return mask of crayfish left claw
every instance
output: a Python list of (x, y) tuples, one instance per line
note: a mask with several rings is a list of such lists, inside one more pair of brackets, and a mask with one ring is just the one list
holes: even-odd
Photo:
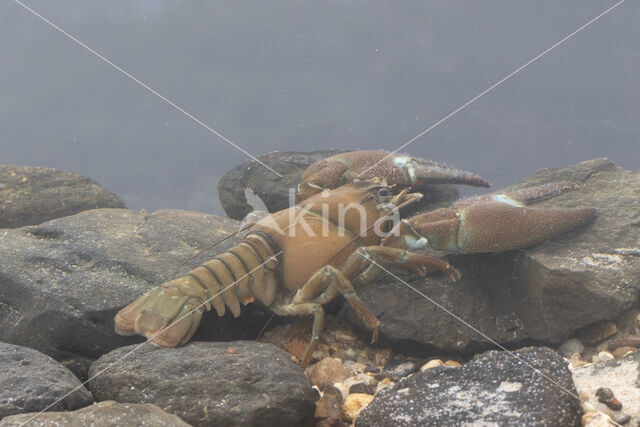
[(446, 165), (423, 159), (379, 150), (363, 150), (341, 153), (313, 163), (304, 173), (298, 188), (297, 201), (300, 202), (326, 188), (336, 188), (342, 185), (360, 180), (385, 179), (389, 185), (400, 188), (418, 187), (431, 184), (460, 184), (481, 187), (490, 187), (490, 183), (478, 175)]

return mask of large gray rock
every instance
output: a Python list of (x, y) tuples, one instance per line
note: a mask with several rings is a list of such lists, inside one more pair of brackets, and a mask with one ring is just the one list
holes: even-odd
[[(513, 189), (561, 180), (570, 180), (580, 185), (580, 189), (537, 204), (541, 207), (594, 207), (598, 209), (597, 218), (592, 223), (531, 248), (503, 253), (448, 256), (448, 260), (463, 273), (462, 281), (452, 283), (435, 273), (425, 278), (402, 276), (415, 290), (389, 276), (358, 289), (358, 295), (382, 322), (380, 345), (393, 347), (396, 351), (420, 354), (435, 348), (446, 351), (471, 352), (490, 347), (489, 340), (467, 325), (472, 326), (494, 340), (504, 344), (531, 341), (559, 344), (577, 329), (603, 319), (613, 319), (637, 301), (640, 287), (640, 228), (638, 224), (638, 211), (640, 196), (640, 172), (624, 170), (607, 160), (593, 160), (564, 168), (542, 170)], [(347, 307), (347, 316), (357, 325), (361, 325), (352, 310)]]
[(193, 425), (222, 426), (298, 426), (311, 419), (317, 394), (311, 387), (303, 372), (291, 361), (287, 355), (273, 345), (254, 342), (239, 341), (227, 343), (215, 343), (193, 342), (183, 347), (171, 349), (154, 347), (148, 344), (139, 348), (131, 346), (118, 349), (102, 357), (91, 366), (90, 377), (108, 368), (88, 384), (97, 400), (116, 400), (122, 402), (153, 403)]
[(0, 419), (9, 415), (47, 410), (73, 410), (89, 405), (93, 402), (93, 397), (77, 378), (66, 368), (51, 358), (35, 350), (0, 342)]
[[(166, 210), (148, 214), (122, 209), (98, 209), (46, 222), (38, 226), (0, 230), (0, 340), (37, 349), (64, 363), (82, 379), (91, 362), (112, 349), (142, 340), (138, 337), (121, 337), (114, 333), (113, 317), (118, 310), (153, 287), (172, 277), (174, 271), (186, 260), (238, 228), (234, 220), (194, 212)], [(210, 312), (202, 320), (209, 327), (200, 329), (214, 339), (254, 339), (270, 314), (252, 303), (237, 321), (230, 321), (229, 317), (219, 318)], [(183, 272), (220, 252), (234, 243), (234, 239), (229, 239), (217, 248), (192, 261), (179, 272)]]
[(38, 224), (51, 219), (71, 215), (86, 210), (100, 208), (124, 208), (124, 203), (119, 197), (90, 179), (75, 173), (46, 168), (23, 166), (12, 166), (0, 165), (0, 228), (10, 228)]
[(0, 427), (21, 427), (27, 422), (29, 426), (36, 427), (65, 426), (92, 426), (109, 427), (132, 426), (156, 426), (185, 427), (190, 426), (176, 416), (164, 412), (156, 406), (151, 404), (142, 404), (120, 403), (106, 400), (72, 412), (49, 412), (40, 414), (34, 413), (11, 416), (0, 420)]
[(578, 397), (565, 361), (553, 350), (546, 348), (525, 348), (511, 353), (491, 351), (478, 356), (460, 368), (436, 367), (403, 379), (394, 385), (379, 392), (374, 399), (359, 415), (355, 426), (393, 426), (466, 425), (579, 426), (581, 417), (580, 401)]
[(218, 184), (219, 199), (226, 214), (230, 217), (236, 219), (241, 219), (254, 209), (247, 202), (245, 195), (245, 188), (249, 188), (262, 199), (269, 212), (273, 212), (290, 207), (290, 189), (296, 189), (305, 170), (314, 162), (345, 150), (330, 149), (310, 152), (282, 152), (276, 151), (258, 157), (259, 160), (282, 175), (282, 179), (253, 159), (247, 161), (233, 168), (222, 177)]

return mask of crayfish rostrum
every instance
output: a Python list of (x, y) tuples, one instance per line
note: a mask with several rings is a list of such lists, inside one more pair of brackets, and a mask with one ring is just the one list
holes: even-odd
[[(372, 342), (377, 339), (379, 322), (357, 295), (355, 288), (378, 277), (384, 268), (404, 268), (422, 276), (428, 268), (440, 270), (453, 282), (460, 278), (460, 273), (444, 259), (416, 252), (429, 246), (436, 250), (459, 253), (496, 252), (529, 246), (586, 223), (595, 216), (595, 208), (546, 209), (526, 207), (527, 203), (575, 189), (576, 185), (566, 182), (552, 183), (503, 194), (485, 195), (459, 201), (450, 207), (425, 213), (406, 219), (400, 219), (399, 212), (401, 208), (421, 198), (422, 194), (409, 192), (409, 185), (447, 182), (446, 175), (451, 175), (448, 182), (487, 186), (487, 181), (472, 174), (419, 159), (368, 151), (360, 159), (357, 153), (345, 153), (332, 157), (330, 163), (346, 164), (346, 169), (338, 165), (325, 174), (313, 164), (300, 185), (301, 203), (272, 214), (251, 225), (240, 243), (189, 272), (150, 291), (120, 311), (115, 318), (116, 332), (123, 334), (137, 333), (147, 336), (155, 345), (173, 347), (185, 344), (197, 330), (204, 310), (213, 308), (222, 316), (227, 308), (237, 317), (241, 306), (257, 300), (279, 315), (314, 315), (312, 337), (300, 365), (306, 366), (323, 329), (324, 313), (322, 305), (341, 295), (373, 332)], [(359, 180), (356, 173), (348, 169), (352, 164), (357, 170), (379, 174)]]

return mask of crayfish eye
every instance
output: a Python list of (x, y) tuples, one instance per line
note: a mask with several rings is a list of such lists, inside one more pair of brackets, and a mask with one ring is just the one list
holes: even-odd
[(386, 198), (390, 196), (391, 194), (390, 190), (388, 188), (382, 187), (378, 192), (378, 197), (381, 198)]

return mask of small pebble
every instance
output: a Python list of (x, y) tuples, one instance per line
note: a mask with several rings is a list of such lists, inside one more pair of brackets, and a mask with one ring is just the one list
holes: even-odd
[(375, 364), (378, 366), (383, 366), (387, 363), (392, 359), (394, 354), (392, 350), (390, 349), (379, 349), (381, 350), (376, 350), (374, 358), (375, 358)]
[(589, 411), (584, 413), (581, 420), (581, 424), (584, 426), (586, 426), (589, 422), (597, 413), (598, 412), (593, 411)]
[(604, 362), (615, 359), (614, 358), (614, 356), (610, 353), (606, 351), (602, 351), (598, 353), (598, 358), (600, 362)]
[(592, 359), (593, 355), (597, 355), (598, 351), (595, 347), (589, 346), (590, 347), (585, 347), (585, 350), (581, 353), (581, 357), (585, 362), (590, 363)]
[(600, 361), (600, 360), (597, 354), (594, 354), (592, 357), (592, 362), (595, 363), (599, 363)]
[(345, 368), (346, 368), (352, 372), (357, 373), (363, 373), (366, 371), (367, 367), (368, 366), (363, 363), (350, 361), (345, 361), (344, 364)]
[(631, 419), (631, 415), (627, 414), (621, 414), (623, 413), (616, 415), (613, 419), (615, 422), (621, 425), (624, 425), (628, 423)]
[(599, 402), (603, 403), (613, 410), (618, 411), (622, 409), (622, 405), (620, 401), (616, 399), (611, 389), (602, 387), (597, 389), (596, 394)]
[(373, 400), (374, 396), (369, 394), (364, 394), (356, 393), (348, 396), (344, 403), (342, 410), (342, 414), (345, 419), (350, 422), (354, 421), (362, 410)]
[(576, 338), (571, 338), (559, 346), (558, 351), (563, 357), (569, 358), (575, 354), (580, 354), (584, 350), (584, 346), (581, 341)]
[(345, 385), (342, 383), (336, 383), (332, 385), (341, 392), (344, 401), (349, 395), (349, 387)]
[(330, 356), (331, 352), (331, 347), (327, 344), (320, 342), (317, 346), (316, 350), (312, 352), (312, 360), (320, 360), (329, 356)]
[(351, 385), (349, 388), (349, 394), (356, 394), (356, 393), (373, 395), (375, 393), (376, 389), (376, 388), (371, 385), (363, 383), (358, 383)]
[(571, 370), (590, 364), (581, 358), (580, 354), (575, 354), (570, 358), (566, 360), (569, 362), (569, 369)]
[(400, 378), (405, 377), (419, 370), (422, 364), (422, 361), (411, 359), (405, 359), (397, 358), (388, 362), (381, 373), (383, 376), (391, 378)]
[(363, 383), (364, 384), (375, 386), (378, 381), (372, 376), (363, 373), (359, 373), (346, 379), (342, 382), (348, 388), (355, 384)]
[(444, 364), (445, 366), (454, 367), (460, 367), (461, 365), (460, 363), (454, 360), (447, 360)]
[(582, 404), (582, 408), (585, 413), (596, 411), (596, 409), (594, 406), (594, 405), (587, 401), (583, 401)]
[(444, 366), (444, 363), (439, 359), (434, 359), (424, 364), (420, 369), (420, 371), (424, 372), (425, 371), (432, 368), (440, 366)]
[(394, 384), (389, 378), (385, 378), (377, 384), (376, 390), (375, 392), (376, 394), (381, 390)]
[(312, 385), (317, 385), (320, 390), (324, 390), (325, 387), (331, 384), (340, 382), (349, 377), (351, 374), (348, 369), (346, 369), (340, 359), (329, 357), (325, 357), (317, 363), (312, 366), (310, 371), (309, 378)]
[(316, 407), (314, 416), (317, 418), (322, 419), (334, 417), (340, 417), (343, 403), (343, 397), (341, 391), (333, 385), (327, 386), (323, 395), (316, 403)]
[(612, 355), (616, 358), (618, 358), (623, 356), (631, 352), (633, 352), (637, 350), (635, 347), (631, 347), (623, 346), (615, 349), (612, 353)]
[(598, 412), (594, 411), (595, 412), (589, 412), (584, 414), (582, 418), (582, 425), (586, 427), (586, 426), (593, 427), (611, 427), (615, 425), (610, 417), (602, 412)]
[(616, 324), (613, 322), (604, 320), (602, 321), (598, 321), (583, 328), (576, 334), (578, 339), (584, 344), (595, 345), (616, 334), (618, 330)]

